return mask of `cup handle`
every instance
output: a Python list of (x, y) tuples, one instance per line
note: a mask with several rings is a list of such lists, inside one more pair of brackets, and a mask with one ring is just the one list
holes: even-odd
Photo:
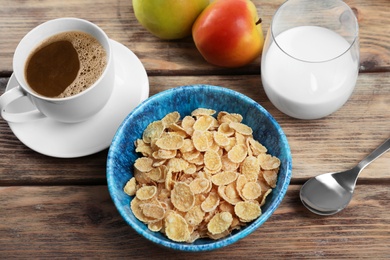
[(8, 112), (6, 108), (7, 108), (8, 105), (16, 100), (26, 96), (26, 95), (22, 90), (20, 86), (11, 89), (7, 91), (2, 95), (0, 97), (0, 109), (1, 117), (5, 120), (11, 123), (21, 123), (39, 119), (47, 117), (45, 115), (41, 113), (38, 109), (33, 110), (24, 112)]

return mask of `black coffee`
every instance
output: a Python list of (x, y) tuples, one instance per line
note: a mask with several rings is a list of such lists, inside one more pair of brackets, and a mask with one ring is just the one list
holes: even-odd
[(25, 76), (28, 84), (34, 91), (41, 95), (49, 97), (67, 97), (78, 94), (93, 84), (102, 74), (106, 65), (106, 52), (100, 43), (92, 36), (84, 32), (72, 31), (55, 35), (49, 38), (39, 45), (32, 53), (28, 59), (25, 68)]

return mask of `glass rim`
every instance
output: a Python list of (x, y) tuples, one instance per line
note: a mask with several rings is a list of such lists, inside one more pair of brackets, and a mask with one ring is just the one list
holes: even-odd
[[(349, 47), (344, 51), (334, 57), (327, 59), (321, 60), (315, 61), (317, 60), (307, 60), (298, 58), (285, 51), (279, 44), (274, 33), (274, 29), (273, 28), (274, 24), (274, 20), (276, 16), (282, 9), (291, 0), (287, 0), (279, 7), (273, 16), (271, 21), (270, 28), (270, 33), (273, 40), (278, 48), (284, 53), (290, 57), (296, 60), (307, 63), (322, 63), (327, 62), (338, 59), (340, 57), (347, 53), (358, 41), (359, 37), (359, 27), (358, 23), (357, 18), (352, 9), (343, 1), (337, 0), (337, 2), (338, 2), (345, 6), (348, 10), (354, 14), (353, 16), (355, 27), (355, 33), (353, 36), (353, 41), (351, 42), (347, 42), (349, 43)], [(295, 28), (297, 27), (293, 27), (291, 28)]]

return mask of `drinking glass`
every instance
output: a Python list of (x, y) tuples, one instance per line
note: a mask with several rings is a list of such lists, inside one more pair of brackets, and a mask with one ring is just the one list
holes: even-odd
[(324, 117), (334, 112), (343, 106), (352, 94), (356, 84), (359, 70), (359, 49), (358, 24), (355, 14), (349, 6), (340, 0), (289, 0), (280, 6), (274, 15), (265, 40), (261, 63), (261, 76), (264, 89), (268, 97), (275, 107), (289, 116), (301, 119), (316, 119)]

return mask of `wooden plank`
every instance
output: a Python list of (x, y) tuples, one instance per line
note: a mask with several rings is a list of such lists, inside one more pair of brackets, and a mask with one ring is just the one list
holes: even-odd
[[(248, 96), (262, 105), (272, 114), (282, 127), (289, 141), (293, 157), (293, 181), (301, 182), (308, 178), (324, 172), (345, 170), (355, 165), (389, 136), (390, 122), (390, 73), (362, 73), (359, 77), (356, 89), (351, 98), (344, 107), (335, 113), (323, 119), (307, 121), (294, 119), (283, 114), (274, 107), (267, 98), (261, 86), (260, 76), (214, 76), (196, 77), (192, 76), (174, 77), (150, 77), (150, 95), (181, 85), (206, 83), (231, 88)], [(9, 185), (35, 183), (105, 183), (105, 163), (107, 151), (81, 158), (69, 159), (60, 159), (44, 156), (32, 151), (21, 143), (13, 134), (4, 120), (0, 120), (0, 185)], [(390, 180), (388, 169), (390, 169), (390, 153), (387, 153), (365, 169), (361, 175), (362, 180)], [(1, 80), (0, 93), (3, 93), (6, 80)]]
[(281, 205), (264, 225), (247, 237), (237, 243), (223, 249), (203, 254), (175, 252), (163, 249), (142, 238), (121, 219), (109, 196), (106, 186), (72, 186), (0, 187), (0, 255), (4, 258), (54, 258), (58, 257), (69, 258), (100, 258), (104, 259), (124, 257), (135, 259), (248, 259), (256, 259), (260, 256), (265, 259), (290, 257), (301, 258), (327, 257), (332, 259), (345, 257), (354, 258), (368, 257), (375, 259), (390, 257), (390, 218), (388, 211), (390, 204), (390, 195), (387, 185), (358, 185), (354, 198), (348, 208), (336, 215), (328, 217), (321, 217), (313, 214), (306, 210), (298, 199), (300, 185), (291, 185)]
[[(356, 88), (350, 99), (340, 110), (325, 118), (317, 120), (301, 120), (290, 118), (276, 109), (269, 101), (262, 87), (260, 76), (221, 76), (199, 77), (151, 77), (150, 83), (152, 95), (159, 92), (179, 85), (207, 83), (213, 85), (223, 86), (240, 92), (255, 100), (270, 112), (282, 127), (289, 141), (293, 158), (293, 177), (295, 181), (301, 181), (321, 173), (345, 170), (352, 167), (356, 164), (390, 136), (390, 73), (360, 73)], [(389, 168), (390, 170), (390, 153), (387, 153), (364, 170), (359, 178), (376, 179), (385, 179), (390, 180)]]
[[(0, 36), (0, 75), (10, 75), (12, 68), (12, 55), (18, 43), (25, 34), (39, 24), (50, 19), (62, 17), (77, 17), (90, 20), (103, 28), (111, 38), (122, 43), (127, 46), (140, 57), (150, 75), (162, 75), (227, 74), (258, 74), (260, 69), (260, 57), (251, 64), (239, 69), (224, 69), (207, 64), (196, 49), (191, 37), (182, 40), (164, 41), (153, 36), (149, 33), (137, 22), (133, 12), (131, 0), (110, 1), (106, 0), (89, 0), (81, 1), (73, 0), (65, 1), (57, 0), (31, 1), (18, 0), (12, 1), (0, 0)], [(390, 8), (390, 2), (386, 0), (371, 1), (359, 0), (347, 0), (346, 2), (354, 9), (359, 21), (360, 29), (361, 53), (361, 71), (390, 71), (390, 27), (385, 25), (390, 23), (390, 17), (387, 12)], [(273, 15), (284, 0), (270, 1), (253, 0), (263, 21), (263, 30), (265, 35)]]

